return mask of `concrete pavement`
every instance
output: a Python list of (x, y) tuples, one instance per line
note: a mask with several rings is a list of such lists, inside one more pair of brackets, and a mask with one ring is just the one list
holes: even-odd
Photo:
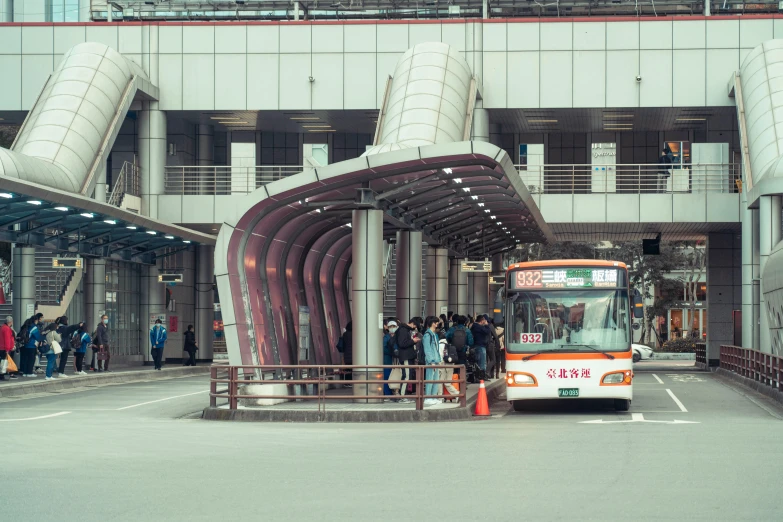
[(216, 423), (190, 418), (208, 403), (205, 376), (101, 387), (78, 392), (0, 402), (0, 434), (5, 442), (3, 472), (11, 482), (1, 501), (5, 521), (208, 521), (246, 516), (252, 519), (317, 520), (593, 520), (780, 520), (778, 463), (783, 455), (783, 414), (748, 391), (735, 389), (712, 374), (692, 371), (637, 372), (635, 399), (630, 413), (618, 413), (603, 405), (574, 401), (516, 414), (504, 403), (495, 403), (491, 421), (400, 424), (298, 424)]

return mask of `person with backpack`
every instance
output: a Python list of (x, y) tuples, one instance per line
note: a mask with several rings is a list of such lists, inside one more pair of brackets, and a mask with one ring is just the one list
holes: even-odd
[(46, 371), (46, 376), (45, 380), (49, 381), (57, 378), (52, 375), (57, 362), (57, 355), (62, 352), (62, 347), (61, 345), (62, 337), (57, 331), (58, 323), (54, 322), (46, 327), (45, 332), (45, 348), (38, 348), (47, 358)]
[(56, 330), (62, 339), (61, 345), (62, 351), (60, 355), (58, 367), (55, 370), (59, 377), (68, 377), (65, 373), (67, 363), (69, 355), (72, 349), (71, 338), (76, 330), (79, 328), (78, 324), (69, 326), (67, 316), (63, 316), (55, 319)]
[[(411, 369), (407, 367), (415, 364), (416, 358), (416, 345), (420, 339), (417, 332), (415, 322), (413, 317), (408, 324), (401, 323), (398, 328), (393, 339), (397, 348), (399, 363), (403, 366), (401, 380), (408, 381), (412, 379)], [(407, 383), (403, 382), (400, 387), (401, 403), (411, 403), (409, 399), (404, 398), (407, 391)]]
[[(425, 329), (421, 342), (424, 355), (424, 364), (428, 366), (434, 366), (442, 363), (438, 336), (436, 332), (439, 322), (439, 318), (434, 316), (428, 316), (424, 322)], [(425, 396), (440, 395), (440, 391), (441, 387), (440, 383), (427, 382), (425, 385)], [(426, 381), (440, 380), (440, 369), (432, 368), (427, 368), (425, 374)], [(440, 398), (430, 397), (424, 399), (424, 406), (433, 406), (442, 402)]]
[(0, 328), (0, 380), (5, 380), (5, 375), (7, 371), (8, 360), (16, 349), (15, 336), (13, 329), (13, 319), (10, 315), (5, 318), (5, 323)]
[(474, 339), (474, 343), (473, 347), (476, 353), (477, 361), (479, 369), (479, 380), (486, 380), (487, 370), (487, 349), (491, 336), (491, 332), (486, 319), (483, 315), (476, 318), (476, 322), (472, 325), (471, 330)]
[(167, 339), (167, 330), (162, 324), (161, 319), (156, 319), (154, 326), (151, 328), (149, 336), (151, 345), (151, 354), (153, 358), (155, 370), (162, 370), (162, 357)]
[(446, 340), (456, 349), (458, 357), (458, 364), (467, 365), (467, 350), (475, 343), (471, 332), (467, 329), (466, 324), (467, 318), (456, 314), (453, 319), (457, 325), (451, 327), (446, 334)]
[(83, 369), (83, 363), (88, 347), (93, 343), (92, 339), (87, 330), (86, 323), (82, 322), (79, 325), (78, 330), (74, 332), (71, 338), (71, 344), (74, 349), (74, 354), (76, 370), (76, 374), (81, 375), (88, 375)]
[(24, 377), (32, 378), (36, 377), (34, 370), (36, 355), (36, 351), (40, 345), (45, 342), (43, 335), (39, 328), (39, 324), (42, 314), (31, 317), (25, 328), (18, 334), (17, 339), (21, 345), (21, 355), (20, 370)]

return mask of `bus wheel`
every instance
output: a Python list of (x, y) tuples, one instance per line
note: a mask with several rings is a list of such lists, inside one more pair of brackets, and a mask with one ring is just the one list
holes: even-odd
[(525, 411), (523, 401), (519, 400), (514, 400), (516, 401), (512, 401), (513, 407), (516, 412), (520, 412)]
[(615, 399), (614, 402), (615, 409), (618, 411), (627, 411), (629, 410), (631, 401), (627, 399)]

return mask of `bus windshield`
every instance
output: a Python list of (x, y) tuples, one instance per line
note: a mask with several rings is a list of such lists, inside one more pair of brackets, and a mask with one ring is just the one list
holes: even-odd
[(624, 289), (588, 290), (565, 289), (567, 290), (511, 291), (507, 297), (507, 312), (506, 349), (512, 353), (532, 353), (555, 350), (565, 352), (598, 351), (630, 351), (630, 323), (628, 291)]

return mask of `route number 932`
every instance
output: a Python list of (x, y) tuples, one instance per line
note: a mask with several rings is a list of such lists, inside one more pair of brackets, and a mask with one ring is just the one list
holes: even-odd
[(519, 335), (520, 338), (519, 341), (522, 344), (542, 344), (542, 333), (524, 333)]

